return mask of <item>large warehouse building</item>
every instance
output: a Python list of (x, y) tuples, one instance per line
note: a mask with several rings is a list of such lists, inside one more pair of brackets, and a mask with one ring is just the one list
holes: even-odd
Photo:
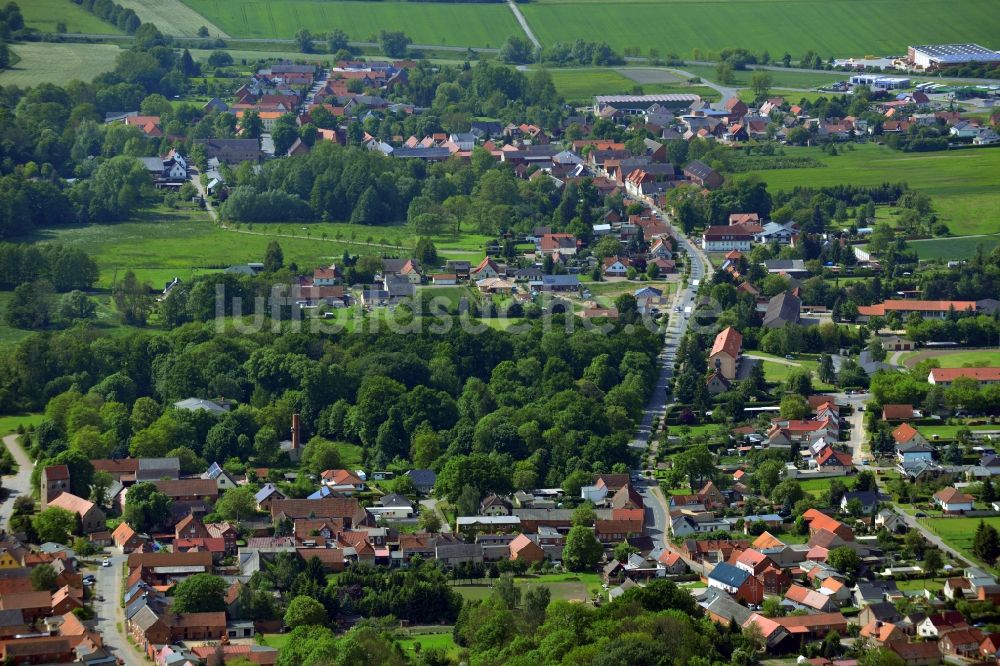
[(943, 45), (935, 45), (913, 46), (908, 47), (907, 61), (910, 65), (920, 69), (931, 70), (951, 66), (975, 63), (988, 63), (993, 62), (1000, 63), (1000, 53), (991, 50), (976, 44), (947, 44)]

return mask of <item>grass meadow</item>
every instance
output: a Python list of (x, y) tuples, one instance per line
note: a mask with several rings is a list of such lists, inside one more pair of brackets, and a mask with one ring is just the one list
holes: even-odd
[(56, 33), (58, 22), (65, 22), (67, 31), (72, 32), (102, 34), (121, 34), (122, 32), (115, 26), (102, 20), (69, 0), (21, 0), (18, 4), (25, 21), (26, 26), (45, 32)]
[[(846, 79), (844, 72), (814, 72), (767, 70), (764, 72), (772, 77), (772, 86), (779, 88), (814, 88)], [(706, 80), (718, 83), (715, 67), (710, 65), (702, 65), (686, 64), (678, 68), (686, 72), (689, 72)], [(732, 85), (736, 87), (746, 87), (750, 85), (751, 78), (756, 72), (752, 70), (733, 71), (734, 79)]]
[(40, 413), (29, 413), (31, 414), (13, 415), (7, 415), (0, 417), (0, 436), (9, 434), (17, 431), (18, 427), (22, 425), (26, 427), (40, 423), (44, 415)]
[(432, 649), (442, 650), (451, 657), (457, 659), (460, 649), (455, 643), (452, 632), (452, 627), (439, 627), (439, 632), (428, 629), (426, 633), (416, 633), (416, 631), (423, 631), (424, 627), (407, 634), (402, 634), (395, 641), (407, 655), (412, 658), (421, 652)]
[[(935, 259), (941, 259), (948, 260), (974, 257), (980, 246), (985, 254), (992, 252), (1000, 243), (1000, 235), (962, 237), (939, 239), (932, 239), (910, 242), (909, 246), (916, 251), (919, 258), (928, 260)], [(996, 229), (998, 217), (994, 214), (992, 225)], [(955, 232), (954, 226), (951, 231)]]
[(629, 0), (611, 3), (595, 0), (541, 0), (520, 6), (533, 30), (543, 44), (602, 39), (618, 50), (632, 46), (691, 57), (694, 49), (716, 52), (727, 47), (744, 47), (756, 52), (768, 51), (777, 59), (787, 50), (796, 60), (811, 49), (825, 58), (833, 56), (904, 53), (908, 44), (962, 42), (978, 42), (987, 47), (1000, 48), (1000, 32), (993, 0), (955, 0), (944, 13), (940, 4), (931, 0), (913, 0), (902, 13), (894, 0), (870, 0), (862, 6), (855, 2), (822, 2), (818, 0), (717, 0), (704, 2), (689, 0)]
[(314, 34), (321, 36), (339, 27), (355, 41), (374, 41), (380, 30), (402, 30), (417, 44), (488, 47), (499, 48), (510, 35), (524, 36), (506, 4), (453, 4), (394, 2), (370, 2), (299, 0), (184, 0), (185, 4), (234, 37), (259, 38), (291, 38), (299, 28), (307, 28)]
[[(239, 231), (222, 229), (209, 221), (203, 212), (191, 209), (170, 210), (158, 207), (141, 212), (139, 220), (116, 223), (51, 227), (14, 239), (19, 242), (53, 241), (82, 248), (94, 257), (100, 269), (99, 288), (108, 288), (128, 270), (134, 271), (139, 279), (160, 287), (175, 276), (187, 281), (200, 274), (222, 270), (231, 265), (262, 260), (268, 241), (278, 240), (283, 250), (286, 263), (294, 262), (303, 267), (327, 265), (342, 258), (344, 252), (397, 256), (408, 251), (414, 241), (411, 231), (405, 226), (366, 227), (329, 223), (295, 224), (291, 223), (245, 225)], [(440, 239), (436, 246), (444, 257), (479, 261), (483, 256), (483, 236), (463, 233), (460, 237)]]
[(89, 82), (96, 76), (113, 68), (117, 57), (121, 50), (117, 46), (108, 44), (88, 44), (30, 42), (12, 45), (10, 49), (21, 58), (13, 67), (0, 72), (0, 85), (16, 85), (22, 87), (32, 86), (44, 83), (64, 84), (73, 79)]
[(837, 156), (829, 156), (817, 148), (784, 147), (787, 156), (811, 156), (826, 165), (821, 168), (778, 169), (756, 171), (755, 175), (766, 181), (772, 190), (785, 190), (800, 186), (820, 187), (847, 183), (861, 185), (876, 185), (886, 182), (907, 182), (909, 186), (932, 196), (938, 217), (956, 235), (995, 233), (1000, 223), (1000, 150), (990, 148), (922, 153), (904, 153), (874, 144), (857, 144), (853, 150), (841, 149)]
[(919, 521), (941, 538), (949, 545), (957, 550), (962, 554), (973, 560), (978, 560), (971, 552), (971, 548), (976, 528), (981, 520), (995, 528), (1000, 529), (1000, 516), (977, 518), (923, 518)]

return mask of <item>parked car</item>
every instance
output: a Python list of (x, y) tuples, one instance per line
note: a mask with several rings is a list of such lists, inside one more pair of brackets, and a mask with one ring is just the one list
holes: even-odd
[(102, 559), (102, 567), (110, 567), (111, 563), (110, 558), (106, 557)]

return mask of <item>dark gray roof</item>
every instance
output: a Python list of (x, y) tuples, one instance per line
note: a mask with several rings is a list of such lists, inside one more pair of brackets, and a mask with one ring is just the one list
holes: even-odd
[(0, 610), (0, 627), (9, 627), (23, 625), (24, 623), (23, 613), (21, 609), (13, 609), (9, 610)]
[(801, 305), (801, 300), (787, 291), (779, 294), (770, 299), (766, 312), (763, 319), (763, 326), (766, 328), (779, 328), (789, 323), (798, 323), (800, 315)]
[(434, 485), (436, 481), (436, 474), (433, 470), (427, 469), (414, 469), (408, 471), (405, 473), (413, 482), (417, 487), (429, 487)]
[(715, 567), (709, 575), (709, 579), (718, 581), (727, 586), (737, 588), (741, 586), (750, 575), (750, 573), (726, 562), (722, 562), (715, 566)]
[(404, 148), (400, 147), (393, 150), (392, 157), (397, 158), (441, 159), (447, 159), (451, 154), (448, 148), (439, 148), (435, 147), (427, 148)]
[(711, 168), (698, 160), (694, 160), (687, 165), (684, 170), (689, 173), (703, 179), (710, 176), (715, 172)]
[(483, 546), (477, 543), (470, 544), (464, 543), (441, 543), (436, 545), (435, 550), (435, 557), (439, 559), (450, 558), (474, 558), (483, 556)]
[(542, 275), (542, 284), (549, 286), (579, 286), (579, 275)]

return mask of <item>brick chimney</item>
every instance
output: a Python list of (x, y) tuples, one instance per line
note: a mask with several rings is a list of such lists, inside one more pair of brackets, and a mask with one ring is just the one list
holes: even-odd
[(291, 448), (294, 450), (300, 448), (300, 415), (296, 413), (292, 415), (291, 434)]

